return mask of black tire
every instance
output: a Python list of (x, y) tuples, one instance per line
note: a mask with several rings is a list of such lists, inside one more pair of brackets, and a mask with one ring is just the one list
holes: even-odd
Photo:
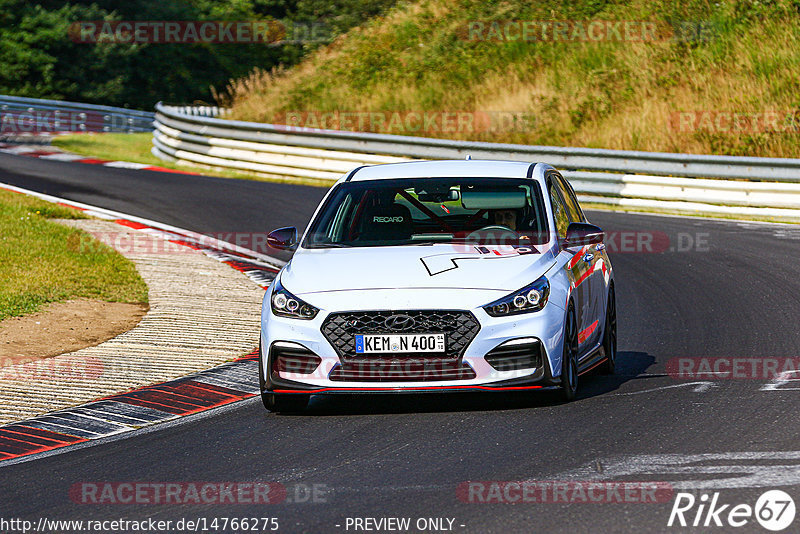
[(615, 293), (613, 285), (610, 285), (606, 313), (605, 330), (603, 340), (603, 346), (606, 356), (606, 360), (599, 368), (600, 373), (606, 375), (614, 374), (615, 370), (617, 355), (617, 321), (616, 310)]
[(261, 341), (259, 341), (259, 349), (258, 347), (259, 355), (258, 361), (259, 365), (258, 367), (259, 379), (259, 384), (260, 388), (259, 391), (263, 393), (266, 387), (266, 382), (264, 376), (264, 365), (262, 352)]
[(262, 402), (265, 408), (272, 412), (299, 412), (306, 408), (310, 399), (310, 395), (296, 394), (276, 394), (266, 390), (266, 382), (264, 376), (264, 361), (260, 343), (259, 343), (259, 379), (260, 391)]
[(578, 343), (577, 324), (573, 305), (570, 302), (565, 327), (564, 346), (562, 358), (561, 383), (561, 397), (563, 401), (569, 402), (575, 399), (578, 386)]

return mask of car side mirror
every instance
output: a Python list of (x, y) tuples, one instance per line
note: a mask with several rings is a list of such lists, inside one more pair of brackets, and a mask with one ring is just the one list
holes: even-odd
[(297, 247), (298, 241), (297, 229), (294, 227), (284, 227), (270, 232), (267, 237), (267, 243), (269, 247), (280, 250), (287, 250), (292, 251)]
[(576, 246), (599, 244), (603, 242), (605, 236), (603, 231), (600, 227), (587, 223), (571, 223), (568, 227), (566, 237), (563, 243), (564, 248), (568, 248)]

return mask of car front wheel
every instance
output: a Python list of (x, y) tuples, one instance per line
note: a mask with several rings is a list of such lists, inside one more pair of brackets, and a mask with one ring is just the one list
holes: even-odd
[(564, 346), (562, 360), (561, 383), (561, 394), (562, 398), (565, 402), (569, 402), (575, 399), (578, 386), (578, 342), (577, 327), (574, 308), (572, 304), (570, 304), (567, 315), (564, 337)]
[(617, 352), (617, 321), (614, 286), (612, 285), (609, 290), (605, 326), (605, 330), (603, 340), (603, 346), (606, 357), (606, 361), (601, 365), (599, 369), (602, 374), (613, 374), (615, 371)]

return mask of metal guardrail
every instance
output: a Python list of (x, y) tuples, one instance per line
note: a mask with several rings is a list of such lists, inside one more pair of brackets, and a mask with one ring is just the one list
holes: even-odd
[(149, 132), (153, 130), (154, 113), (130, 109), (90, 104), (0, 95), (0, 136), (19, 136), (58, 133), (103, 132), (122, 132), (126, 133)]
[(330, 182), (355, 166), (418, 159), (459, 159), (463, 158), (546, 162), (560, 168), (584, 201), (695, 212), (742, 214), (800, 219), (800, 159), (718, 156), (503, 144), (302, 128), (221, 119), (225, 111), (214, 108), (206, 113), (200, 108), (166, 106), (159, 103), (157, 107), (152, 154), (165, 159), (216, 168), (241, 170), (271, 177), (313, 179)]
[(188, 105), (186, 106), (173, 106), (171, 107), (175, 112), (187, 115), (206, 117), (222, 117), (227, 113), (227, 109), (216, 106), (198, 106)]

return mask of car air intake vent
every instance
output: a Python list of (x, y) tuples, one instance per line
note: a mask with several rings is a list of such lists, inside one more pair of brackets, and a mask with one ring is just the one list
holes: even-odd
[(291, 344), (278, 342), (272, 345), (271, 354), (272, 367), (273, 373), (280, 372), (284, 372), (305, 375), (313, 373), (322, 361), (320, 357), (305, 347), (295, 344)]
[[(428, 310), (388, 311), (368, 311), (333, 313), (328, 316), (322, 326), (321, 331), (337, 352), (343, 362), (360, 360), (364, 357), (355, 353), (355, 334), (422, 334), (445, 333), (445, 357), (451, 360), (457, 360), (462, 356), (466, 348), (480, 330), (480, 326), (473, 314), (467, 311)], [(392, 353), (392, 357), (419, 359), (424, 354), (398, 354)], [(435, 358), (442, 358), (443, 354), (436, 354)]]
[(437, 360), (433, 359), (416, 360), (408, 359), (385, 359), (370, 357), (358, 362), (346, 362), (333, 368), (328, 378), (333, 381), (390, 382), (412, 382), (460, 380), (467, 380), (477, 378), (474, 371), (467, 363), (444, 359)]
[(539, 340), (531, 338), (530, 340), (514, 340), (499, 346), (492, 350), (485, 356), (485, 360), (495, 369), (499, 371), (510, 371), (524, 369), (537, 368), (542, 366), (542, 348)]

